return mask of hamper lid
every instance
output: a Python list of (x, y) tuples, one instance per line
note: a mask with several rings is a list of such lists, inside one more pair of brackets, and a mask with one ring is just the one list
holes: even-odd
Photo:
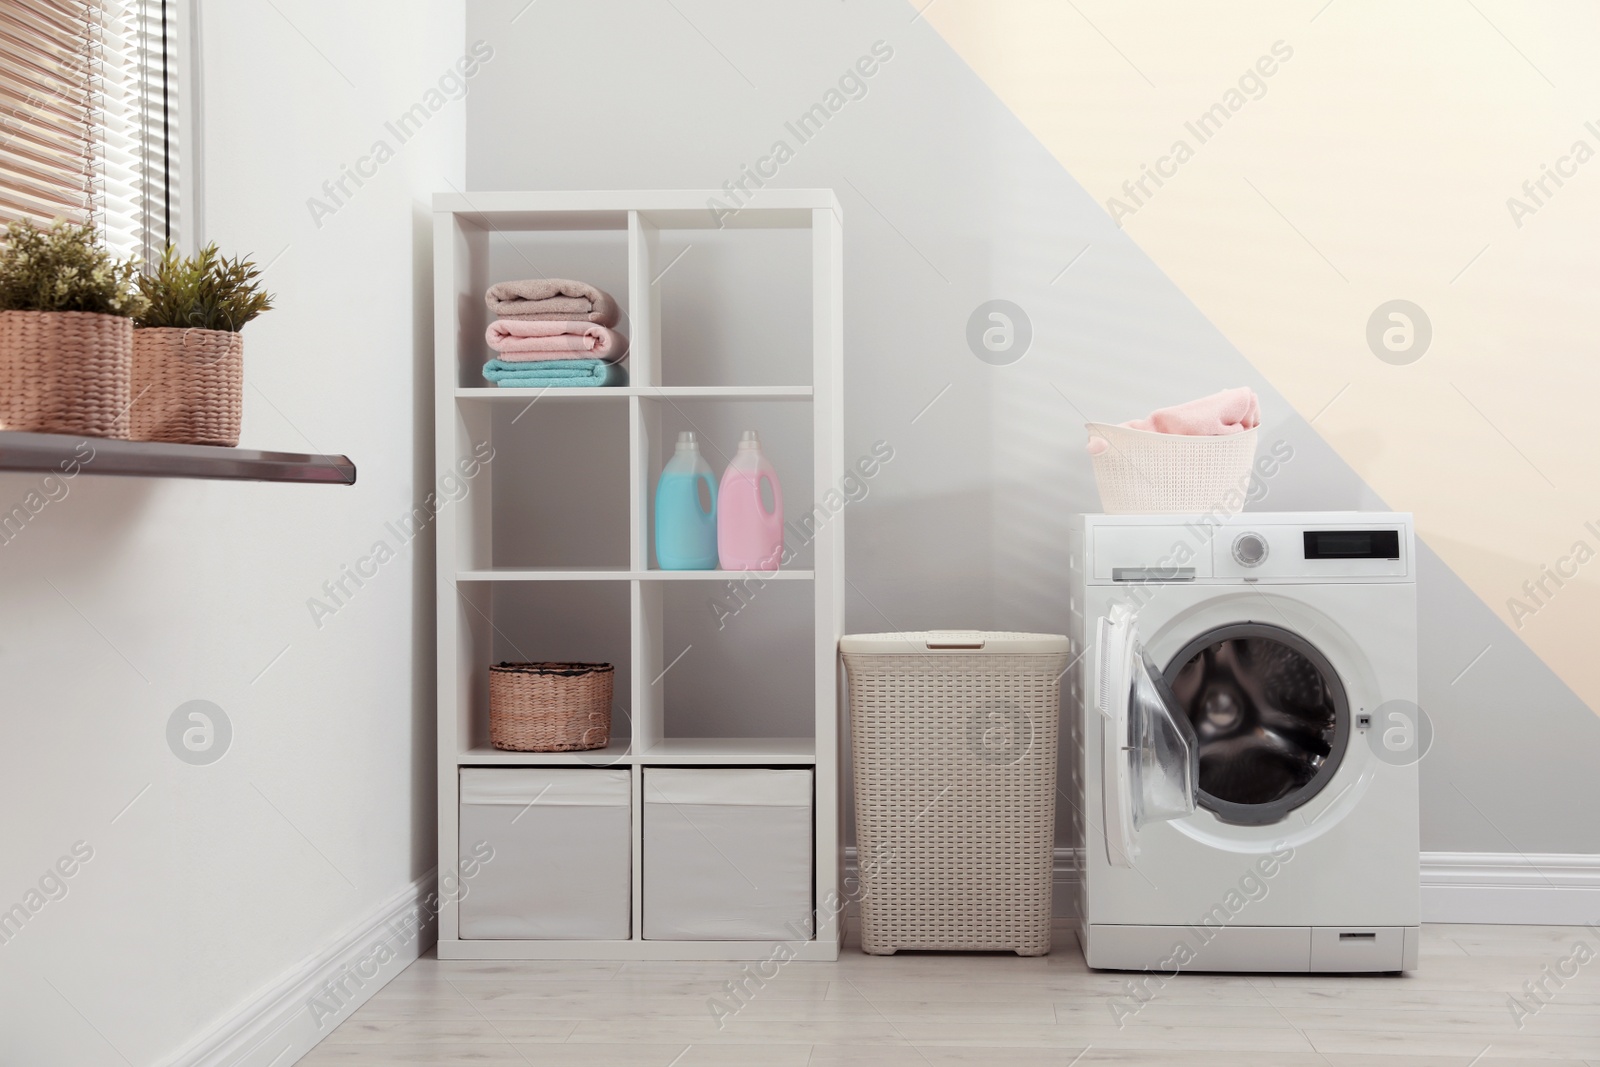
[(1057, 634), (963, 630), (929, 630), (888, 633), (845, 635), (840, 639), (840, 650), (847, 654), (893, 654), (937, 652), (963, 652), (999, 654), (1066, 654), (1070, 649), (1070, 641), (1066, 636)]

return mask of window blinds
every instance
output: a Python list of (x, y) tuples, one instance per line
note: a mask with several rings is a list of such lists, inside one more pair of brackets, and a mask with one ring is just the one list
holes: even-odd
[(25, 218), (42, 225), (61, 215), (79, 223), (93, 217), (115, 256), (138, 255), (148, 262), (157, 257), (176, 231), (177, 42), (171, 19), (173, 0), (7, 0), (0, 4), (0, 220)]
[(91, 209), (96, 121), (92, 73), (95, 63), (92, 5), (54, 3), (42, 0), (0, 4), (0, 143), (0, 209), (8, 220), (25, 217), (41, 224), (60, 214), (81, 222)]
[(148, 264), (159, 257), (176, 230), (175, 183), (170, 179), (176, 172), (176, 104), (177, 40), (170, 23), (169, 10), (178, 6), (170, 0), (99, 0), (103, 30), (102, 138), (99, 142), (101, 197), (98, 207), (108, 247), (117, 255), (138, 255)]

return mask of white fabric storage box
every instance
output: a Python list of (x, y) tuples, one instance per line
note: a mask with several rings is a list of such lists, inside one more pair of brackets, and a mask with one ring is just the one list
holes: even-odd
[(643, 937), (658, 940), (808, 940), (813, 937), (813, 779), (811, 770), (647, 768), (644, 775), (643, 852), (644, 870)]
[[(461, 770), (460, 857), (482, 862), (474, 878), (462, 882), (465, 891), (459, 902), (459, 936), (464, 939), (565, 939), (622, 940), (630, 937), (631, 881), (630, 776), (628, 770), (584, 769), (500, 768)], [(479, 843), (486, 841), (494, 849), (492, 858), (483, 863)]]

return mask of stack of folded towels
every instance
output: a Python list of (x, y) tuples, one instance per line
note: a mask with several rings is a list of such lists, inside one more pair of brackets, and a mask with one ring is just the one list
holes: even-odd
[(485, 337), (496, 355), (485, 364), (483, 376), (501, 387), (595, 387), (627, 384), (627, 372), (622, 363), (628, 353), (628, 339), (614, 329), (620, 318), (619, 306), (609, 294), (587, 283), (563, 279), (530, 279), (497, 283), (488, 289), (485, 300), (493, 318)]

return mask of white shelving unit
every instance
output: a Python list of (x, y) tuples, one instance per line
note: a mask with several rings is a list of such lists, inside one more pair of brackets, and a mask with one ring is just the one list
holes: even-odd
[[(632, 937), (615, 941), (462, 940), (454, 900), (442, 900), (437, 954), (445, 959), (769, 959), (774, 942), (646, 940), (643, 936), (642, 775), (652, 766), (810, 767), (815, 779), (815, 940), (789, 945), (798, 958), (830, 960), (838, 956), (842, 924), (826, 903), (840, 888), (838, 644), (843, 628), (842, 514), (808, 522), (803, 517), (842, 476), (842, 215), (832, 190), (763, 190), (720, 226), (706, 205), (719, 191), (439, 193), (435, 198), (436, 471), (446, 503), (437, 518), (438, 811), (440, 883), (453, 885), (459, 851), (459, 773), (464, 766), (629, 767), (633, 792)], [(678, 429), (697, 429), (707, 458), (718, 474), (741, 428), (757, 428), (780, 473), (795, 565), (745, 585), (737, 572), (659, 570), (653, 561), (653, 489)], [(485, 288), (497, 280), (532, 276), (575, 277), (604, 287), (626, 308), (630, 385), (595, 389), (503, 389), (484, 385)], [(499, 751), (488, 743), (487, 668), (502, 659), (584, 659), (617, 664), (612, 744), (602, 751), (544, 754)], [(461, 467), (491, 448), (494, 455), (472, 478)]]

